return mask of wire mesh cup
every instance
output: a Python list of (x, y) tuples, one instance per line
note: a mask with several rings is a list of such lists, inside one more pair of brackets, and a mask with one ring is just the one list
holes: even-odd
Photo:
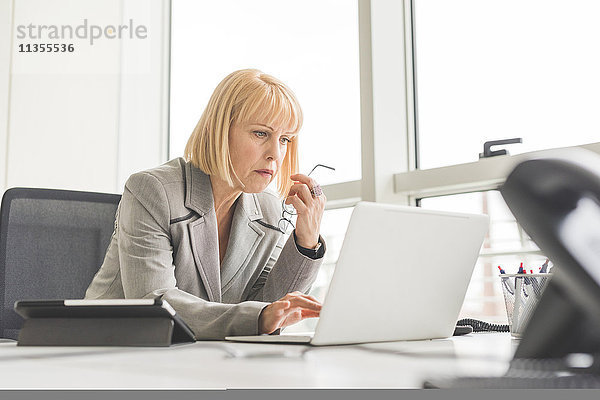
[(539, 300), (549, 281), (552, 275), (553, 274), (547, 273), (542, 274), (500, 274), (510, 332), (513, 337), (520, 338), (537, 305)]

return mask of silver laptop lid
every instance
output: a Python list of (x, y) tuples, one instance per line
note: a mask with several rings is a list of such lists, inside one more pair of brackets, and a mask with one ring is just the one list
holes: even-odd
[(312, 344), (316, 345), (441, 338), (452, 334), (489, 222), (488, 216), (425, 210), (420, 208), (361, 202), (354, 209), (330, 286), (325, 299)]

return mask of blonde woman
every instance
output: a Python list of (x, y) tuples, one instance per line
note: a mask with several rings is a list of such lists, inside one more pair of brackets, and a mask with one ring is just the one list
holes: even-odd
[[(149, 298), (160, 297), (169, 302), (192, 329), (197, 339), (221, 339), (229, 335), (248, 335), (277, 333), (279, 329), (311, 317), (319, 316), (321, 305), (316, 299), (306, 294), (315, 280), (325, 252), (325, 244), (319, 232), (326, 199), (317, 183), (307, 176), (298, 173), (298, 133), (302, 124), (302, 110), (293, 92), (279, 80), (258, 70), (249, 69), (232, 72), (216, 88), (186, 146), (185, 157), (172, 160), (156, 168), (134, 174), (128, 179), (117, 213), (114, 232), (102, 266), (87, 290), (85, 297), (91, 299), (116, 298)], [(279, 229), (283, 198), (297, 210), (295, 229), (288, 237)], [(276, 178), (279, 195), (265, 189)]]

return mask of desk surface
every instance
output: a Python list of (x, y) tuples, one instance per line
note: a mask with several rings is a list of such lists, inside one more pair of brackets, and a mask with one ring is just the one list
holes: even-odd
[(518, 343), (509, 334), (491, 333), (478, 333), (454, 338), (426, 341), (392, 342), (342, 346), (316, 347), (301, 345), (255, 344), (224, 342), (200, 342), (168, 348), (68, 347), (17, 347), (15, 342), (0, 341), (0, 389), (37, 388), (183, 388), (191, 389), (250, 388), (418, 388), (426, 378), (461, 375), (503, 375)]

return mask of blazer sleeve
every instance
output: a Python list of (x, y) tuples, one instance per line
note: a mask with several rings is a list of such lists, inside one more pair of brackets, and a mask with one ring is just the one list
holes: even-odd
[(173, 248), (169, 231), (170, 214), (168, 200), (164, 187), (156, 177), (146, 172), (135, 174), (127, 181), (121, 203), (117, 227), (119, 264), (125, 298), (150, 298), (161, 297), (169, 303), (190, 327), (198, 340), (207, 339), (221, 339), (230, 335), (258, 335), (258, 319), (261, 311), (269, 303), (254, 301), (248, 301), (237, 304), (226, 304), (208, 301), (178, 289), (175, 277), (175, 265), (173, 265)]
[[(271, 255), (267, 264), (260, 275), (249, 294), (248, 300), (256, 300), (270, 302), (276, 301), (291, 292), (297, 291), (308, 293), (314, 282), (318, 274), (319, 269), (323, 261), (323, 257), (315, 259), (303, 255), (299, 250), (295, 242), (293, 233), (286, 240), (286, 236), (282, 236), (279, 242)], [(326, 250), (326, 245), (324, 239), (319, 235), (319, 240), (323, 248), (323, 255)]]

